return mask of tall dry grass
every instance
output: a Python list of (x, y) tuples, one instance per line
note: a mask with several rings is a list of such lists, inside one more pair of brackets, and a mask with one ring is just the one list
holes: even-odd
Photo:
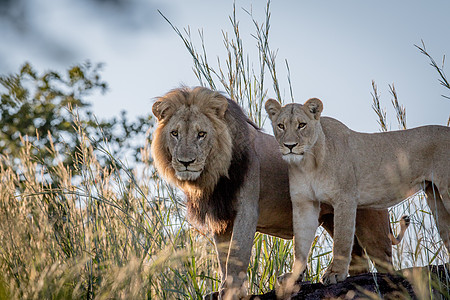
[[(84, 130), (74, 115), (74, 123), (77, 127), (81, 144), (75, 158), (77, 168), (72, 172), (61, 162), (50, 169), (42, 169), (31, 153), (32, 145), (24, 138), (20, 158), (13, 161), (4, 156), (0, 156), (0, 266), (3, 271), (0, 275), (0, 299), (197, 299), (208, 290), (217, 289), (216, 265), (210, 240), (205, 236), (199, 235), (187, 226), (184, 216), (182, 203), (175, 191), (160, 181), (148, 163), (146, 167), (132, 173), (122, 166), (120, 161), (110, 155), (106, 147), (94, 149)], [(106, 156), (114, 162), (113, 167), (103, 167), (99, 161)], [(53, 148), (47, 150), (57, 162), (61, 154)], [(149, 154), (144, 151), (143, 156), (149, 158)]]

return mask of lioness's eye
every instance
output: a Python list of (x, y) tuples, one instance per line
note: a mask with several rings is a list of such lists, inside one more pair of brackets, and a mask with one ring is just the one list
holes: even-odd
[(304, 128), (306, 125), (306, 123), (299, 123), (298, 128), (299, 129)]
[(171, 135), (174, 137), (178, 137), (178, 132), (176, 130), (172, 130), (174, 131), (171, 131)]
[(278, 123), (278, 128), (282, 130), (286, 129), (285, 128), (284, 125), (280, 123), (279, 125)]
[(202, 131), (201, 130), (198, 134), (198, 138), (202, 138), (206, 136), (206, 132)]

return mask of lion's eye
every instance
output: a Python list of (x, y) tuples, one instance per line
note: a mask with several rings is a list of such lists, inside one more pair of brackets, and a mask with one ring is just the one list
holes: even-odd
[(305, 127), (306, 125), (306, 123), (299, 123), (298, 128), (299, 129), (301, 129)]
[(282, 123), (278, 124), (278, 128), (282, 130), (286, 129), (285, 128), (284, 124), (280, 124)]
[(170, 134), (174, 137), (178, 137), (178, 132), (175, 130), (171, 131)]
[(206, 132), (202, 131), (201, 131), (199, 132), (198, 133), (198, 138), (204, 138), (206, 136)]

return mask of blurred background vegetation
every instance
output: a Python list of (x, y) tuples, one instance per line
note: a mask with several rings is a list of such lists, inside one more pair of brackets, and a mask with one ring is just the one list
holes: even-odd
[[(206, 293), (216, 290), (220, 284), (216, 258), (210, 236), (191, 227), (186, 221), (183, 196), (159, 178), (152, 166), (149, 145), (155, 124), (150, 114), (130, 121), (125, 113), (107, 120), (96, 120), (85, 97), (107, 93), (108, 85), (102, 78), (102, 65), (88, 62), (68, 67), (65, 73), (35, 70), (31, 63), (26, 63), (14, 74), (0, 74), (1, 111), (0, 125), (0, 299), (199, 299)], [(290, 102), (294, 100), (287, 59), (280, 65), (287, 70), (288, 78), (281, 80), (277, 77), (278, 59), (269, 42), (270, 24), (270, 2), (267, 2), (265, 20), (259, 21), (247, 12), (254, 25), (253, 40), (242, 41), (235, 8), (230, 16), (231, 30), (222, 32), (226, 56), (212, 58), (208, 57), (201, 30), (196, 43), (189, 29), (180, 30), (166, 19), (178, 35), (193, 59), (193, 69), (201, 85), (226, 92), (244, 108), (251, 119), (263, 127), (266, 118), (262, 108), (267, 96), (275, 97), (281, 102), (287, 101), (281, 96), (288, 93)], [(392, 227), (397, 231), (397, 222), (404, 213), (411, 216), (412, 224), (403, 242), (394, 248), (394, 264), (397, 269), (413, 266), (444, 263), (448, 260), (428, 208), (419, 195), (391, 209)], [(248, 270), (250, 293), (263, 293), (273, 288), (277, 275), (289, 271), (292, 263), (292, 242), (256, 233), (253, 254)], [(319, 228), (309, 261), (308, 279), (316, 282), (331, 259), (331, 238)], [(387, 130), (386, 110), (381, 103), (377, 85), (373, 83), (373, 106), (382, 131)], [(400, 128), (406, 128), (406, 109), (400, 103), (393, 83), (389, 88)], [(442, 85), (450, 89), (444, 70), (428, 53), (423, 42), (418, 48), (430, 61)]]

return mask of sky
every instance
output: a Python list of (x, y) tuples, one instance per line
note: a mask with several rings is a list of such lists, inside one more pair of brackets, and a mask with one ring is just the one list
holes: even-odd
[[(429, 65), (429, 61), (415, 46), (424, 42), (428, 51), (440, 65), (445, 54), (450, 55), (450, 1), (389, 0), (371, 1), (350, 0), (334, 1), (290, 1), (272, 0), (271, 5), (271, 28), (269, 40), (272, 49), (277, 51), (277, 62), (282, 91), (286, 102), (290, 101), (284, 60), (288, 60), (295, 101), (301, 103), (312, 97), (319, 97), (324, 103), (324, 115), (339, 119), (354, 130), (366, 132), (379, 132), (376, 116), (372, 109), (371, 82), (376, 81), (381, 98), (381, 103), (388, 113), (389, 129), (398, 129), (388, 85), (394, 84), (401, 104), (405, 106), (408, 127), (435, 124), (445, 125), (450, 115), (450, 100), (440, 95), (450, 96), (450, 91), (439, 85), (437, 72)], [(95, 95), (90, 98), (95, 114), (100, 118), (110, 117), (125, 109), (131, 117), (151, 114), (151, 107), (155, 98), (180, 85), (197, 86), (198, 82), (192, 70), (192, 60), (180, 39), (158, 12), (159, 9), (179, 29), (190, 27), (196, 45), (200, 46), (197, 30), (202, 29), (210, 62), (215, 62), (218, 56), (223, 60), (225, 51), (222, 40), (222, 31), (232, 32), (229, 17), (233, 10), (233, 1), (215, 0), (57, 0), (0, 0), (0, 74), (16, 73), (24, 62), (29, 61), (38, 71), (53, 70), (61, 71), (87, 60), (104, 63), (103, 78), (109, 85), (109, 91), (104, 95)], [(263, 23), (266, 3), (260, 0), (249, 1), (235, 0), (242, 38), (249, 54), (255, 54), (256, 44), (252, 36), (255, 31), (250, 16), (243, 10), (252, 11), (256, 19)], [(268, 97), (276, 97), (269, 85)], [(249, 57), (256, 63), (258, 57)], [(271, 129), (267, 126), (266, 131), (272, 133)]]

